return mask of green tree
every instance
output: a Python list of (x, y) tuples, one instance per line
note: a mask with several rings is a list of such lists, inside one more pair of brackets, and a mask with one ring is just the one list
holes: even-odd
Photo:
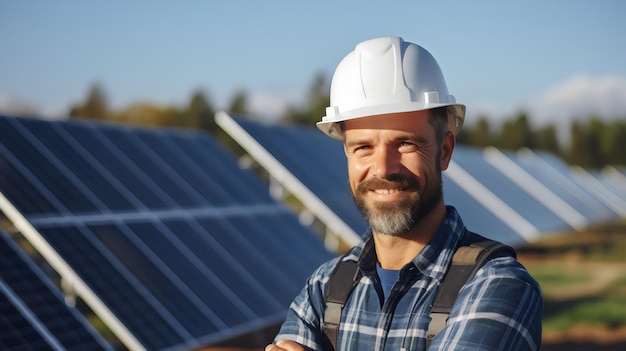
[(232, 98), (229, 105), (228, 111), (233, 114), (242, 115), (249, 115), (248, 106), (248, 99), (247, 94), (243, 91), (237, 91)]
[(473, 127), (469, 132), (469, 144), (473, 146), (483, 148), (487, 146), (493, 145), (491, 132), (489, 122), (485, 116), (480, 116), (477, 121)]
[(622, 120), (623, 121), (615, 121), (609, 124), (606, 128), (606, 130), (602, 139), (605, 143), (604, 152), (607, 164), (618, 165), (626, 165), (626, 121)]
[(505, 121), (503, 125), (500, 137), (499, 146), (505, 149), (516, 150), (523, 147), (532, 148), (534, 147), (533, 133), (526, 113), (521, 111), (514, 120)]
[(590, 126), (590, 122), (586, 127), (577, 122), (573, 122), (571, 126), (571, 143), (569, 155), (570, 163), (578, 165), (584, 168), (600, 168), (603, 164), (600, 140), (596, 133), (591, 131), (598, 126)]
[(560, 147), (558, 139), (557, 132), (555, 125), (550, 124), (539, 129), (536, 133), (535, 139), (537, 148), (548, 151), (556, 155), (560, 155)]
[(605, 127), (604, 122), (600, 118), (592, 117), (588, 122), (585, 133), (590, 153), (590, 158), (586, 166), (599, 169), (605, 165), (604, 153), (605, 149), (603, 139)]
[(583, 160), (588, 158), (586, 155), (588, 149), (585, 146), (586, 141), (584, 135), (583, 128), (578, 122), (574, 121), (570, 124), (570, 146), (568, 152), (568, 163), (583, 166)]
[(460, 130), (456, 136), (456, 143), (459, 145), (470, 145), (469, 138), (470, 132), (468, 131), (468, 127), (466, 124), (464, 127), (460, 129)]
[(201, 129), (215, 134), (217, 128), (214, 119), (215, 110), (204, 92), (200, 90), (194, 92), (187, 107), (180, 115), (178, 125), (182, 127), (194, 129)]
[(111, 119), (129, 124), (161, 127), (170, 126), (177, 126), (178, 116), (181, 112), (177, 109), (172, 107), (162, 107), (147, 103), (134, 103), (120, 111), (112, 115), (111, 114)]
[(105, 119), (109, 117), (109, 111), (107, 99), (105, 92), (98, 83), (94, 83), (90, 88), (84, 103), (72, 106), (69, 111), (69, 116), (72, 117), (90, 119)]

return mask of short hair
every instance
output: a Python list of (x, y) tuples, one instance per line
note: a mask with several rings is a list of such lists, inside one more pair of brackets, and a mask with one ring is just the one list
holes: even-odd
[(429, 123), (434, 127), (437, 144), (439, 146), (441, 146), (442, 142), (446, 135), (449, 130), (448, 120), (449, 116), (448, 109), (447, 107), (440, 107), (429, 110)]

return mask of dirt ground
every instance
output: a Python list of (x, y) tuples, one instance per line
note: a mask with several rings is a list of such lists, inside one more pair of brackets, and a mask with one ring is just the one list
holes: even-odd
[(549, 344), (543, 343), (541, 350), (544, 351), (622, 351), (626, 350), (626, 342), (622, 343), (606, 344), (601, 344), (586, 342), (561, 342), (563, 343)]
[(590, 350), (607, 351), (618, 350), (622, 351), (626, 350), (626, 326), (611, 329), (603, 328), (598, 328), (590, 329), (584, 325), (578, 327), (574, 327), (564, 332), (552, 332), (544, 333), (543, 338), (542, 350), (546, 351), (569, 350), (575, 351), (580, 350)]
[[(623, 279), (626, 268), (626, 262), (622, 260), (600, 261), (590, 260), (584, 255), (565, 255), (552, 256), (551, 254), (538, 256), (532, 255), (527, 256), (523, 253), (517, 256), (524, 265), (554, 265), (555, 261), (562, 265), (564, 271), (573, 271), (589, 273), (589, 279), (578, 283), (571, 283), (559, 288), (552, 287), (544, 292), (544, 297), (549, 297), (549, 300), (561, 301), (566, 300), (582, 300), (599, 296), (617, 280)], [(612, 328), (606, 327), (592, 327), (582, 324), (573, 326), (564, 331), (543, 331), (542, 346), (541, 350), (548, 351), (557, 351), (564, 350), (573, 351), (586, 350), (609, 351), (626, 350), (626, 325)]]

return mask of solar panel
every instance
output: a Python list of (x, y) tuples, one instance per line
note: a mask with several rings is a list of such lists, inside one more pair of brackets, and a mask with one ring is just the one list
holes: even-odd
[(455, 150), (455, 159), (458, 164), (470, 174), (477, 179), (496, 196), (518, 213), (537, 229), (539, 233), (551, 232), (563, 230), (567, 230), (573, 228), (567, 222), (543, 203), (538, 201), (536, 197), (520, 186), (491, 163), (486, 160), (484, 152), (482, 150), (465, 147), (457, 147)]
[(626, 215), (626, 189), (610, 180), (601, 171), (593, 170), (588, 171), (578, 167), (574, 169), (573, 174), (577, 182), (583, 186), (587, 186), (602, 199), (602, 201), (614, 211), (622, 216)]
[(589, 226), (603, 221), (617, 219), (617, 214), (604, 204), (595, 195), (579, 185), (574, 181), (571, 170), (565, 162), (550, 153), (542, 151), (532, 151), (528, 149), (522, 149), (515, 153), (511, 152), (507, 152), (508, 157), (535, 178), (539, 180), (569, 205), (585, 217)]
[(281, 323), (287, 307), (313, 269), (331, 256), (317, 236), (301, 224), (292, 212), (269, 196), (266, 186), (250, 172), (241, 170), (233, 156), (206, 134), (71, 121), (67, 122), (7, 117), (0, 117), (0, 193), (5, 200), (0, 205), (7, 215), (60, 274), (72, 282), (80, 296), (92, 307), (130, 349), (186, 349), (227, 340), (235, 336)]
[[(524, 235), (533, 235), (535, 232), (535, 228), (531, 228), (525, 231), (524, 225), (518, 225), (511, 221), (511, 216), (506, 213), (501, 216), (495, 215), (485, 202), (465, 190), (451, 179), (451, 175), (458, 174), (458, 170), (453, 169), (443, 172), (443, 186), (445, 202), (454, 206), (457, 210), (462, 218), (464, 223), (468, 229), (488, 237), (502, 241), (514, 246), (528, 242)], [(519, 216), (515, 214), (512, 216)]]
[(604, 169), (596, 171), (590, 171), (591, 174), (597, 179), (611, 192), (617, 196), (621, 200), (622, 208), (626, 208), (626, 187), (625, 185), (626, 179), (623, 174), (614, 169), (608, 167)]
[[(215, 120), (273, 176), (280, 181), (314, 213), (321, 207), (309, 199), (314, 197), (333, 211), (337, 218), (345, 223), (355, 233), (364, 233), (368, 228), (353, 202), (348, 190), (346, 161), (341, 142), (327, 137), (315, 128), (254, 122), (241, 117), (232, 117), (225, 113), (218, 113)], [(447, 203), (456, 206), (468, 228), (512, 245), (523, 244), (535, 238), (541, 230), (567, 228), (568, 224), (545, 208), (546, 213), (539, 208), (525, 209), (524, 206), (537, 206), (537, 201), (485, 161), (481, 151), (457, 145), (451, 168), (443, 173), (444, 197)], [(497, 189), (492, 189), (491, 177), (495, 178)], [(325, 221), (323, 212), (316, 215)], [(490, 179), (488, 184), (482, 184), (486, 179)], [(522, 199), (510, 198), (520, 195)], [(349, 244), (355, 241), (346, 240)], [(537, 215), (538, 219), (530, 218)]]
[(596, 189), (587, 181), (580, 179), (577, 175), (576, 167), (571, 167), (550, 153), (525, 150), (523, 158), (530, 156), (535, 159), (535, 162), (541, 162), (549, 169), (548, 172), (557, 172), (569, 180), (565, 181), (570, 184), (576, 196), (582, 199), (588, 206), (593, 208), (595, 213), (598, 213), (601, 218), (609, 220), (614, 219), (624, 214), (622, 208), (616, 208), (607, 202), (602, 192)]
[(113, 349), (92, 328), (80, 313), (66, 305), (62, 293), (49, 280), (41, 270), (18, 246), (7, 233), (0, 229), (0, 350), (102, 350)]
[(610, 183), (613, 184), (613, 188), (620, 193), (623, 198), (626, 198), (626, 167), (622, 166), (608, 166), (603, 169), (602, 174), (605, 179)]
[(315, 214), (335, 233), (340, 236), (349, 244), (355, 244), (368, 228), (361, 214), (356, 207), (351, 197), (347, 177), (346, 161), (341, 142), (329, 138), (318, 131), (307, 127), (257, 123), (242, 118), (232, 119), (226, 114), (217, 114), (216, 121), (274, 177), (299, 198), (311, 212)]
[(576, 203), (577, 198), (569, 196), (568, 191), (563, 191), (557, 183), (551, 182), (541, 170), (534, 167), (535, 163), (530, 159), (525, 159), (526, 162), (520, 161), (514, 152), (506, 152), (500, 151), (493, 147), (489, 147), (484, 150), (484, 157), (489, 164), (493, 166), (501, 173), (570, 226), (575, 229), (580, 230), (588, 226), (591, 220), (594, 216), (589, 210), (584, 203)]

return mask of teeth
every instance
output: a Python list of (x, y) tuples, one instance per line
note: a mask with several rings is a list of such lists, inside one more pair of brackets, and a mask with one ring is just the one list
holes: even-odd
[(392, 194), (397, 192), (400, 190), (394, 189), (375, 189), (374, 192), (377, 192), (375, 193), (385, 195), (389, 194)]

